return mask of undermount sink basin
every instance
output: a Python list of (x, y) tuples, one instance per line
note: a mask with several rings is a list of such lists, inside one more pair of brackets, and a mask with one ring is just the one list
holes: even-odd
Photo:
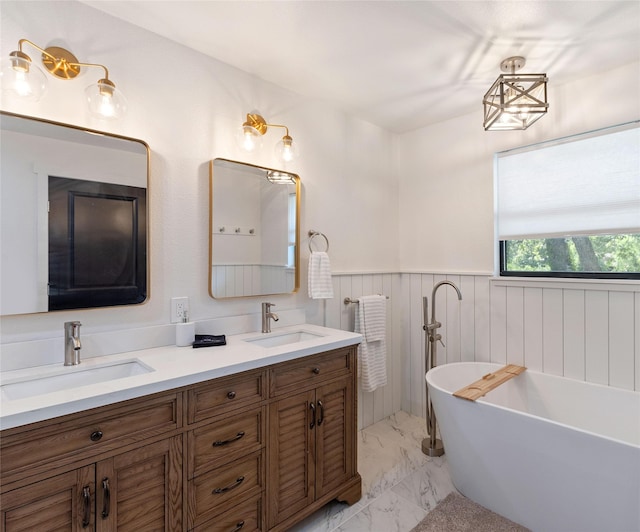
[(324, 336), (306, 331), (296, 331), (279, 334), (277, 333), (264, 333), (262, 336), (246, 339), (244, 341), (263, 347), (273, 347), (280, 346), (307, 341), (308, 340), (315, 340)]
[(148, 373), (155, 370), (137, 360), (122, 361), (122, 362), (84, 368), (80, 365), (71, 367), (63, 367), (55, 373), (17, 380), (13, 382), (4, 383), (0, 385), (3, 400), (15, 400), (78, 387), (105, 382)]

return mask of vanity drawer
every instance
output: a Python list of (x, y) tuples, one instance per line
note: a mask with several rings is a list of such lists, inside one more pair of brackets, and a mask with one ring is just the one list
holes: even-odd
[(190, 424), (219, 415), (241, 407), (249, 406), (266, 398), (265, 389), (265, 372), (261, 370), (257, 372), (249, 372), (217, 379), (193, 388), (188, 391), (188, 420)]
[(264, 484), (264, 460), (262, 451), (258, 451), (232, 463), (196, 477), (189, 481), (188, 498), (188, 524), (189, 528), (202, 524), (214, 516), (224, 513), (251, 496), (255, 496), (263, 492)]
[(270, 372), (270, 395), (274, 396), (315, 386), (319, 383), (350, 374), (355, 366), (355, 347), (340, 348), (323, 354), (303, 358), (298, 362), (286, 362), (273, 366)]
[(190, 431), (188, 435), (189, 457), (188, 465), (189, 469), (188, 473), (190, 478), (261, 449), (264, 445), (265, 437), (265, 407), (257, 407), (245, 413), (236, 413), (232, 417), (209, 424)]
[(201, 525), (194, 528), (193, 532), (232, 532), (236, 531), (249, 532), (259, 532), (263, 530), (263, 497), (259, 495), (235, 506), (230, 510)]
[(83, 414), (74, 414), (60, 418), (53, 422), (43, 422), (32, 429), (3, 431), (0, 443), (0, 470), (4, 483), (8, 482), (11, 475), (26, 472), (30, 475), (49, 469), (53, 466), (58, 467), (77, 462), (81, 459), (112, 450), (127, 444), (135, 442), (179, 428), (179, 394), (172, 393), (151, 399), (135, 400), (116, 406), (103, 407)]

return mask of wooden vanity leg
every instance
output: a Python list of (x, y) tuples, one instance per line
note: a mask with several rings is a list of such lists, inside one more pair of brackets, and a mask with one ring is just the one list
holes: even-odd
[(336, 498), (338, 501), (348, 503), (346, 504), (352, 505), (359, 501), (361, 497), (361, 484), (362, 486), (361, 476), (357, 473), (357, 479), (349, 485), (347, 489), (338, 495)]

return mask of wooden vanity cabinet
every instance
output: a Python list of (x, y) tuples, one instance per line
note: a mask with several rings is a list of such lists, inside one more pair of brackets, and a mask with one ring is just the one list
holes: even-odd
[(181, 530), (181, 483), (182, 477), (181, 460), (182, 454), (180, 437), (173, 437), (111, 458), (16, 489), (2, 495), (2, 531), (70, 530), (77, 531), (95, 530), (99, 532), (122, 530)]
[(124, 402), (3, 431), (0, 435), (0, 532), (48, 530), (89, 531), (205, 531), (209, 532), (286, 530), (334, 498), (351, 504), (359, 500), (361, 480), (357, 472), (356, 424), (356, 346), (351, 346)]
[(2, 494), (1, 499), (1, 520), (0, 529), (4, 532), (46, 530), (78, 531), (95, 529), (95, 468), (93, 465), (76, 469)]
[(356, 367), (356, 353), (355, 346), (333, 351), (294, 362), (279, 364), (270, 369), (271, 394), (274, 398), (269, 405), (268, 478), (268, 529), (285, 530), (334, 498), (352, 504), (361, 498), (361, 479), (357, 472)]
[(252, 531), (264, 530), (264, 512), (267, 376), (266, 370), (258, 370), (214, 380), (195, 386), (187, 391), (189, 429), (187, 436), (187, 470), (186, 509), (188, 530), (227, 531), (233, 530)]
[(150, 399), (133, 401), (112, 407), (104, 407), (83, 415), (75, 415), (3, 432), (0, 450), (3, 474), (0, 530), (4, 532), (42, 530), (96, 531), (101, 532), (121, 530), (182, 530), (181, 500), (182, 494), (182, 435), (163, 437), (163, 433), (175, 434), (180, 424), (180, 394), (173, 393)]
[(113, 457), (96, 463), (96, 532), (131, 530), (177, 531), (182, 529), (182, 436), (175, 436)]

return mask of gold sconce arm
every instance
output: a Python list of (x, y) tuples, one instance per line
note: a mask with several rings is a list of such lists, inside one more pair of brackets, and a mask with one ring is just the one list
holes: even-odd
[(289, 136), (289, 128), (285, 125), (267, 123), (265, 119), (259, 114), (253, 113), (248, 113), (246, 122), (243, 123), (243, 127), (252, 127), (262, 135), (266, 133), (269, 127), (275, 127), (284, 128), (286, 132), (285, 136)]
[(27, 39), (20, 39), (18, 43), (19, 48), (19, 52), (12, 52), (12, 54), (19, 54), (30, 62), (31, 60), (28, 55), (23, 52), (23, 44), (28, 44), (42, 53), (42, 63), (51, 74), (62, 79), (74, 79), (80, 72), (82, 67), (93, 67), (102, 68), (105, 75), (105, 79), (109, 80), (109, 72), (105, 65), (99, 64), (80, 62), (74, 54), (64, 48), (54, 46), (44, 49)]

